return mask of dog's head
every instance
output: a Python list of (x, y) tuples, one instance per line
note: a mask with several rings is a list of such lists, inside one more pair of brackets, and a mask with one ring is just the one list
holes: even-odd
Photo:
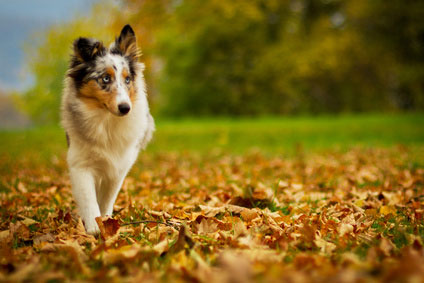
[(130, 112), (137, 95), (135, 83), (135, 79), (137, 75), (139, 66), (137, 62), (140, 53), (137, 47), (135, 34), (132, 28), (127, 24), (122, 30), (119, 36), (109, 48), (105, 47), (101, 41), (82, 37), (75, 40), (73, 45), (74, 51), (68, 76), (73, 79), (77, 90), (77, 96), (89, 107), (106, 109), (118, 116), (124, 116)]

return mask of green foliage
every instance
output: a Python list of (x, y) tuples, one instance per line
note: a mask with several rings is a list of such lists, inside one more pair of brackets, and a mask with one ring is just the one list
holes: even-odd
[[(391, 93), (391, 97), (396, 105), (400, 108), (405, 109), (424, 109), (424, 85), (422, 84), (424, 75), (424, 2), (420, 1), (405, 1), (397, 0), (388, 2), (383, 0), (373, 1), (360, 0), (359, 5), (362, 9), (359, 14), (352, 10), (351, 17), (351, 21), (355, 28), (361, 31), (362, 41), (364, 45), (377, 52), (375, 59), (379, 60), (380, 72), (389, 78), (385, 80), (387, 88)], [(349, 6), (355, 6), (353, 1)]]
[(329, 112), (385, 111), (404, 109), (423, 109), (424, 49), (422, 35), (424, 31), (424, 10), (421, 3), (413, 2), (409, 6), (400, 1), (388, 3), (384, 1), (318, 1), (310, 0), (288, 1), (192, 1), (143, 1), (141, 5), (129, 0), (131, 9), (148, 11), (153, 23), (155, 16), (152, 11), (162, 11), (155, 26), (157, 43), (154, 47), (158, 61), (163, 62), (163, 70), (157, 75), (157, 87), (160, 91), (159, 103), (163, 106), (162, 113), (166, 115), (233, 115), (286, 114)]
[(340, 0), (324, 1), (312, 0), (280, 1), (275, 0), (221, 1), (122, 0), (119, 8), (114, 9), (108, 5), (96, 6), (88, 19), (79, 18), (70, 23), (53, 27), (44, 35), (39, 36), (40, 42), (28, 44), (27, 51), (28, 70), (35, 76), (35, 85), (23, 94), (15, 97), (18, 103), (36, 122), (43, 123), (58, 122), (60, 95), (72, 41), (79, 36), (112, 37), (124, 24), (129, 23), (135, 28), (138, 40), (144, 54), (142, 59), (146, 66), (145, 75), (154, 113), (166, 116), (251, 115), (364, 112), (379, 111), (424, 110), (424, 4), (419, 1), (392, 1)]
[(95, 6), (93, 13), (98, 17), (84, 18), (78, 18), (71, 22), (51, 27), (48, 31), (33, 35), (32, 40), (27, 42), (25, 47), (27, 68), (30, 73), (34, 75), (35, 82), (33, 86), (22, 94), (15, 94), (14, 98), (19, 107), (37, 124), (59, 123), (59, 112), (63, 82), (72, 50), (72, 44), (75, 39), (82, 36), (113, 40), (111, 34), (107, 29), (107, 25), (102, 21), (110, 12)]

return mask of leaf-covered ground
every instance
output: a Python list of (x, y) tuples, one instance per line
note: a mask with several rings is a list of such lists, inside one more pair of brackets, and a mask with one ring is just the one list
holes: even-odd
[(387, 148), (353, 148), (347, 151), (327, 151), (305, 154), (300, 147), (294, 155), (269, 154), (253, 151), (240, 155), (215, 151), (199, 153), (144, 153), (126, 180), (114, 208), (114, 218), (97, 219), (103, 233), (98, 237), (86, 235), (72, 199), (64, 156), (55, 157), (49, 162), (36, 163), (27, 159), (16, 160), (12, 165), (10, 159), (1, 159), (9, 174), (2, 175), (0, 181), (0, 281), (55, 281), (108, 280), (129, 281), (262, 282), (276, 281), (295, 282), (390, 282), (421, 282), (424, 277), (424, 168), (414, 160), (422, 160), (422, 146), (411, 150), (406, 147), (395, 146)]

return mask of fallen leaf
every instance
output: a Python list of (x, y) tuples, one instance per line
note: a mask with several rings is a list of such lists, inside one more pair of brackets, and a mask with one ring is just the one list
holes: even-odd
[(55, 241), (55, 237), (52, 234), (48, 233), (47, 234), (39, 235), (33, 238), (34, 245), (38, 245), (43, 242), (51, 242), (51, 243)]
[(392, 206), (383, 206), (381, 207), (380, 208), (380, 213), (384, 215), (393, 214), (397, 213), (396, 212), (396, 209)]
[(336, 245), (330, 242), (326, 241), (320, 237), (321, 236), (316, 235), (314, 242), (317, 247), (320, 248), (321, 252), (327, 254), (329, 254), (336, 249)]
[(115, 235), (118, 231), (120, 227), (120, 224), (118, 220), (108, 217), (98, 217), (97, 216), (96, 221), (99, 227), (101, 235), (105, 240)]
[(256, 218), (260, 216), (258, 214), (255, 210), (251, 209), (246, 209), (242, 211), (240, 213), (242, 217), (245, 221), (251, 221)]
[(341, 223), (340, 226), (339, 230), (339, 234), (342, 238), (345, 234), (349, 234), (353, 232), (354, 228), (351, 224)]
[(200, 234), (204, 234), (213, 233), (217, 231), (218, 231), (218, 223), (214, 222), (214, 220), (209, 218), (203, 218), (199, 224), (198, 225), (198, 233)]

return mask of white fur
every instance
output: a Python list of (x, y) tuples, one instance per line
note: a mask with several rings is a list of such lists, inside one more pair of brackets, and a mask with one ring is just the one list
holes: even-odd
[[(72, 79), (68, 77), (65, 81), (65, 88), (62, 100), (62, 124), (69, 137), (70, 143), (67, 157), (73, 194), (88, 234), (99, 234), (99, 228), (95, 220), (98, 216), (112, 215), (114, 203), (126, 175), (136, 160), (139, 150), (145, 147), (150, 140), (154, 129), (154, 122), (149, 110), (142, 73), (143, 65), (138, 62), (135, 86), (137, 92), (136, 99), (132, 104), (130, 112), (124, 116), (118, 116), (105, 109), (89, 109), (77, 96), (77, 91)], [(127, 90), (122, 86), (116, 99), (130, 103)], [(106, 60), (119, 61), (117, 55), (107, 54)], [(115, 62), (117, 66), (121, 66), (123, 62)], [(125, 84), (121, 80), (118, 84)]]
[[(117, 68), (116, 73), (117, 75), (115, 76), (118, 94), (117, 97), (116, 106), (122, 103), (126, 103), (131, 106), (131, 103), (124, 80), (121, 75), (124, 68), (128, 70), (129, 68), (127, 61), (122, 58), (121, 56), (112, 54), (108, 54), (105, 56), (97, 59), (96, 65), (101, 66), (101, 65), (108, 66), (114, 66)], [(114, 110), (118, 113), (120, 111), (117, 109)]]

